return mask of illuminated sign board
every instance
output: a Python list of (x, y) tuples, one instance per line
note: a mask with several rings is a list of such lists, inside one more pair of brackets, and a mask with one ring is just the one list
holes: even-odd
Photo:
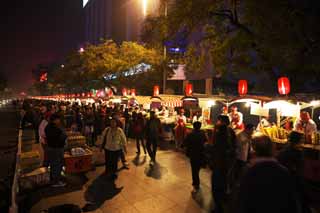
[(90, 1), (88, 0), (83, 0), (83, 7), (87, 6), (85, 5)]

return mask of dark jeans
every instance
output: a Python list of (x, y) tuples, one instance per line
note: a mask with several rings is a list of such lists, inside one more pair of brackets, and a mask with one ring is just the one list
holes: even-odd
[(213, 169), (211, 178), (212, 190), (212, 194), (214, 199), (215, 205), (215, 213), (222, 213), (224, 212), (223, 208), (226, 191), (227, 186), (226, 185), (226, 172), (220, 169)]
[(121, 162), (124, 164), (127, 162), (125, 156), (125, 154), (123, 150), (122, 149), (120, 154)]
[(61, 178), (61, 172), (63, 167), (64, 159), (64, 149), (62, 148), (54, 148), (48, 147), (47, 150), (48, 161), (50, 168), (50, 177), (51, 181), (56, 182), (60, 180)]
[(105, 161), (106, 173), (111, 175), (115, 175), (118, 169), (118, 161), (120, 156), (122, 152), (122, 150), (113, 151), (105, 149), (104, 148), (105, 152)]
[(149, 155), (152, 161), (155, 161), (157, 149), (158, 139), (156, 138), (148, 138), (146, 143), (146, 147)]
[(43, 150), (43, 156), (44, 154), (43, 158), (43, 162), (42, 166), (44, 167), (48, 167), (49, 166), (48, 153), (47, 148), (48, 150), (48, 145), (46, 144), (41, 143), (41, 146)]
[(192, 160), (191, 158), (190, 163), (191, 163), (192, 177), (192, 184), (195, 188), (199, 188), (200, 184), (200, 181), (199, 174), (201, 166), (201, 162), (198, 160)]
[(136, 136), (136, 142), (137, 152), (140, 153), (140, 142), (141, 140), (141, 144), (143, 148), (144, 152), (145, 153), (146, 153), (146, 149), (143, 137), (139, 136)]

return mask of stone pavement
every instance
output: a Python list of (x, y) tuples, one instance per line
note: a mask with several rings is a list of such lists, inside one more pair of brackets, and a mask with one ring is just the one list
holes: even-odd
[(40, 189), (27, 195), (29, 200), (32, 204), (31, 213), (37, 213), (54, 206), (65, 204), (74, 204), (84, 209), (88, 212), (93, 212), (100, 213), (104, 212), (113, 213), (177, 213), (184, 212), (188, 213), (207, 212), (212, 208), (212, 202), (210, 180), (210, 171), (206, 169), (201, 169), (201, 191), (193, 197), (191, 193), (192, 188), (191, 183), (191, 170), (189, 162), (185, 155), (167, 147), (160, 149), (157, 154), (157, 162), (152, 169), (149, 165), (149, 157), (142, 154), (139, 157), (135, 155), (135, 142), (129, 141), (127, 161), (130, 163), (130, 170), (122, 169), (119, 172), (119, 177), (114, 184), (108, 180), (104, 174), (104, 167), (100, 166), (84, 175), (67, 176), (68, 187), (56, 189), (49, 186), (43, 189)]

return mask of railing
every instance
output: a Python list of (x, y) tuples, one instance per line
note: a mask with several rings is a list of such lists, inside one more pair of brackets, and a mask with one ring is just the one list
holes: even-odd
[(22, 139), (22, 131), (20, 128), (18, 138), (18, 147), (16, 157), (15, 173), (12, 186), (11, 195), (11, 206), (9, 212), (12, 213), (18, 213), (18, 206), (16, 200), (17, 202), (17, 195), (19, 191), (18, 180), (18, 179), (20, 175), (20, 165), (21, 157)]

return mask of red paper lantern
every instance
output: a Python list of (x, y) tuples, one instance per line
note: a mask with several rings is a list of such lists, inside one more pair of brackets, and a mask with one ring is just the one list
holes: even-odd
[(185, 91), (185, 95), (188, 96), (192, 96), (193, 92), (193, 85), (189, 83), (187, 85), (186, 83)]
[(286, 95), (290, 93), (290, 82), (288, 78), (286, 77), (282, 77), (278, 79), (278, 91), (280, 95)]
[(246, 80), (239, 80), (238, 83), (238, 91), (239, 95), (246, 95), (248, 91), (248, 85)]
[(123, 96), (127, 96), (127, 89), (125, 88), (122, 89), (122, 94)]
[(82, 93), (82, 97), (85, 97), (85, 93)]
[(136, 96), (136, 90), (135, 89), (131, 89), (131, 96), (134, 96), (132, 97)]
[(159, 91), (160, 89), (158, 85), (155, 85), (153, 89), (153, 96), (159, 96)]

